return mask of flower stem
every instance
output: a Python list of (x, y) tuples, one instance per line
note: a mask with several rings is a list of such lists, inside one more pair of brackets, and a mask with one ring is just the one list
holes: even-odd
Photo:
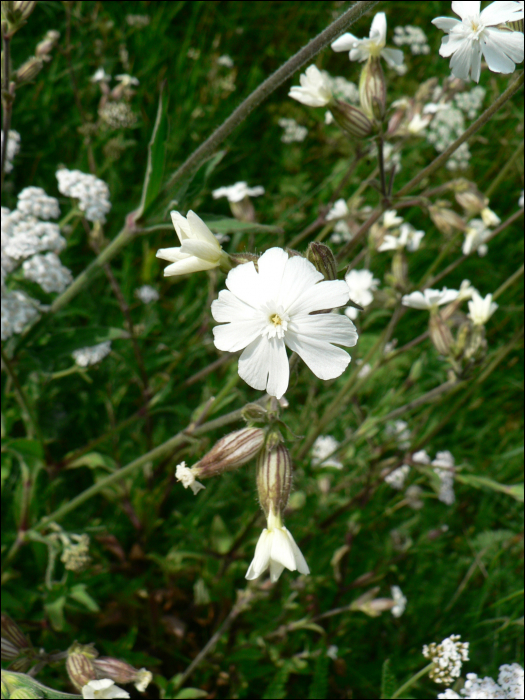
[(10, 53), (10, 46), (11, 38), (8, 34), (7, 27), (7, 23), (3, 22), (1, 26), (3, 47), (2, 56), (3, 69), (1, 78), (2, 96), (3, 121), (2, 126), (3, 134), (3, 138), (1, 154), (1, 187), (3, 188), (5, 170), (7, 158), (7, 150), (9, 134), (11, 123), (12, 107), (14, 96), (10, 90), (10, 72), (11, 68)]
[(433, 666), (433, 662), (423, 668), (413, 676), (405, 683), (394, 693), (391, 695), (391, 699), (394, 700), (398, 698), (421, 678), (429, 673)]

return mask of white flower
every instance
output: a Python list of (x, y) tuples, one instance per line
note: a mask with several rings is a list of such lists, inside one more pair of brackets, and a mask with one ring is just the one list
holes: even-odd
[(407, 449), (410, 445), (411, 432), (406, 421), (398, 420), (393, 423), (387, 425), (385, 429), (385, 434), (390, 437), (394, 437), (398, 443), (399, 447), (402, 449)]
[(424, 131), (428, 125), (430, 120), (428, 117), (423, 118), (419, 113), (416, 113), (409, 122), (407, 126), (407, 130), (413, 135), (417, 135)]
[(334, 308), (347, 304), (349, 296), (347, 283), (340, 281), (326, 281), (310, 262), (299, 256), (290, 257), (281, 248), (271, 248), (258, 259), (258, 272), (253, 262), (240, 265), (229, 272), (226, 282), (228, 289), (220, 292), (211, 309), (214, 319), (221, 324), (213, 329), (215, 346), (222, 351), (235, 352), (244, 348), (238, 364), (239, 375), (254, 389), (263, 390), (280, 399), (288, 388), (289, 370), (286, 346), (297, 353), (317, 377), (325, 380), (337, 377), (344, 371), (350, 361), (348, 353), (332, 343), (353, 347), (358, 337), (354, 324), (347, 318), (338, 314), (328, 313), (312, 315), (312, 312)]
[(445, 287), (441, 290), (429, 289), (425, 289), (424, 292), (416, 291), (408, 295), (402, 296), (402, 305), (409, 307), (424, 310), (432, 310), (442, 305), (447, 304), (457, 299), (459, 292), (455, 290), (450, 290)]
[(407, 477), (410, 471), (410, 465), (402, 465), (402, 466), (394, 470), (388, 474), (384, 477), (384, 481), (388, 484), (393, 488), (397, 490), (401, 490), (404, 486)]
[(312, 466), (329, 467), (333, 467), (339, 469), (343, 469), (343, 464), (333, 456), (329, 457), (339, 446), (339, 442), (331, 436), (327, 435), (328, 436), (319, 436), (315, 441), (312, 450)]
[(232, 68), (234, 65), (234, 63), (231, 57), (227, 55), (221, 55), (217, 60), (217, 64), (224, 67), (228, 68)]
[(422, 29), (416, 26), (407, 25), (406, 27), (395, 27), (394, 32), (395, 35), (393, 41), (397, 46), (408, 45), (413, 55), (430, 54), (430, 49), (426, 36)]
[(217, 239), (202, 220), (193, 211), (189, 211), (186, 218), (176, 211), (172, 211), (171, 216), (174, 227), (181, 243), (179, 247), (158, 250), (156, 256), (173, 263), (164, 269), (164, 276), (170, 276), (190, 273), (214, 268), (219, 266), (222, 260), (227, 260), (228, 256), (223, 251)]
[(436, 474), (440, 480), (440, 487), (438, 499), (448, 505), (451, 505), (455, 500), (455, 496), (453, 488), (455, 469), (455, 464), (453, 455), (448, 451), (442, 451), (437, 453), (436, 458), (432, 461), (432, 465)]
[(25, 278), (35, 282), (47, 293), (60, 292), (64, 291), (71, 283), (73, 279), (72, 275), (69, 269), (62, 265), (58, 256), (54, 252), (50, 252), (44, 255), (35, 255), (24, 262), (22, 266)]
[(396, 210), (386, 210), (383, 214), (383, 226), (387, 229), (394, 228), (398, 226), (403, 223), (403, 218), (397, 215)]
[(524, 57), (523, 34), (497, 28), (496, 25), (523, 18), (523, 11), (515, 2), (493, 2), (480, 13), (480, 1), (456, 1), (452, 5), (452, 9), (461, 19), (442, 17), (432, 20), (433, 24), (448, 34), (443, 38), (439, 52), (442, 57), (452, 57), (450, 64), (451, 71), (454, 76), (466, 80), (470, 75), (475, 82), (479, 82), (481, 67), (481, 55), (483, 55), (490, 70), (499, 73), (512, 73), (515, 69), (515, 64), (522, 62)]
[(133, 86), (131, 85), (135, 86), (139, 85), (139, 79), (135, 77), (133, 77), (127, 74), (116, 75), (116, 80), (120, 82), (121, 82), (124, 87)]
[(485, 256), (488, 250), (485, 241), (491, 236), (491, 231), (489, 230), (481, 219), (474, 219), (469, 222), (468, 227), (465, 233), (465, 239), (462, 248), (463, 255), (468, 255), (476, 250), (480, 256)]
[(362, 364), (357, 374), (358, 379), (363, 379), (367, 377), (371, 372), (372, 370), (372, 366), (368, 363), (364, 363), (363, 365), (362, 360), (357, 362), (358, 365)]
[(98, 363), (111, 352), (111, 341), (106, 341), (94, 346), (81, 348), (73, 351), (72, 355), (77, 365), (81, 367), (86, 367)]
[(190, 487), (195, 495), (201, 490), (206, 488), (205, 486), (196, 480), (194, 475), (191, 469), (186, 467), (184, 460), (183, 462), (176, 466), (176, 471), (175, 475), (178, 481), (181, 481), (184, 488)]
[(149, 285), (144, 285), (135, 290), (135, 296), (144, 304), (148, 304), (157, 301), (159, 298), (159, 294), (156, 289)]
[[(13, 168), (13, 164), (12, 161), (19, 151), (20, 147), (20, 135), (17, 131), (13, 130), (8, 130), (8, 136), (6, 153), (4, 170), (7, 173), (11, 172)], [(2, 129), (1, 134), (1, 138), (2, 150), (3, 146), (4, 134)]]
[(337, 200), (329, 211), (326, 216), (326, 221), (336, 220), (344, 217), (349, 214), (349, 210), (345, 200), (341, 198)]
[(459, 291), (459, 294), (457, 298), (460, 301), (464, 301), (472, 298), (473, 293), (478, 291), (471, 285), (470, 281), (465, 279), (461, 283)]
[(271, 581), (276, 583), (285, 567), (291, 571), (298, 571), (303, 574), (310, 574), (309, 569), (304, 557), (290, 532), (282, 523), (280, 516), (275, 516), (270, 509), (267, 526), (263, 531), (258, 541), (253, 559), (246, 575), (246, 579), (252, 580), (257, 578), (270, 567)]
[(334, 227), (333, 232), (330, 238), (331, 242), (338, 244), (349, 241), (353, 238), (353, 234), (345, 220), (340, 220), (336, 222)]
[(492, 227), (497, 226), (501, 223), (501, 219), (488, 207), (485, 207), (481, 212), (482, 222), (488, 227)]
[(439, 644), (432, 643), (429, 645), (424, 645), (422, 653), (428, 659), (432, 660), (434, 665), (428, 676), (437, 683), (449, 683), (460, 676), (463, 661), (468, 661), (469, 642), (460, 643), (460, 635), (453, 635), (445, 639)]
[(391, 611), (392, 615), (397, 618), (401, 616), (405, 612), (407, 602), (407, 598), (403, 595), (402, 591), (399, 586), (395, 585), (391, 587), (391, 594), (395, 604)]
[(103, 67), (102, 67), (98, 69), (97, 70), (90, 80), (95, 83), (102, 82), (109, 82), (111, 79), (111, 75), (108, 75), (105, 71)]
[(500, 666), (498, 680), (498, 684), (491, 677), (486, 677), (482, 679), (478, 678), (477, 674), (471, 673), (466, 674), (466, 680), (464, 686), (458, 695), (454, 690), (448, 689), (438, 695), (439, 699), (479, 698), (501, 700), (520, 698), (524, 698), (524, 670), (518, 663)]
[(326, 75), (319, 70), (315, 65), (311, 65), (306, 69), (305, 74), (300, 74), (300, 87), (296, 86), (292, 87), (288, 95), (292, 98), (307, 106), (316, 107), (326, 106), (332, 99), (332, 93), (329, 80)]
[(42, 188), (30, 186), (23, 189), (18, 195), (17, 210), (22, 213), (25, 217), (34, 217), (45, 220), (58, 218), (60, 214), (58, 200), (53, 197), (49, 197)]
[(469, 312), (468, 317), (470, 318), (474, 325), (478, 325), (483, 326), (489, 319), (498, 307), (498, 304), (492, 301), (492, 294), (489, 294), (484, 298), (475, 290), (472, 295), (472, 300), (468, 302)]
[(524, 206), (524, 190), (522, 190), (519, 198), (518, 205), (519, 207), (523, 208)]
[(83, 173), (77, 170), (60, 169), (56, 173), (59, 191), (65, 195), (79, 200), (79, 209), (85, 213), (85, 217), (90, 221), (96, 221), (105, 222), (105, 216), (111, 208), (109, 189), (106, 183), (93, 175)]
[(248, 187), (246, 182), (240, 181), (231, 186), (221, 187), (211, 192), (214, 199), (225, 197), (231, 202), (236, 203), (241, 201), (246, 197), (255, 197), (263, 195), (265, 192), (264, 187), (258, 186), (252, 188)]
[(308, 129), (305, 127), (298, 124), (294, 119), (288, 118), (280, 118), (278, 124), (285, 130), (280, 140), (284, 143), (303, 142), (308, 133)]
[(37, 300), (30, 297), (21, 291), (6, 292), (2, 290), (1, 317), (1, 341), (6, 340), (14, 334), (19, 334), (28, 323), (32, 321), (39, 315), (39, 311), (44, 309)]
[(403, 53), (401, 50), (386, 48), (386, 35), (387, 25), (385, 13), (377, 13), (374, 18), (371, 26), (369, 39), (359, 39), (349, 33), (345, 33), (334, 42), (331, 47), (335, 52), (349, 51), (349, 57), (351, 61), (364, 61), (371, 57), (382, 56), (390, 66), (396, 65), (400, 66), (403, 62)]
[(82, 698), (90, 700), (101, 699), (124, 698), (129, 698), (130, 696), (128, 692), (117, 686), (115, 684), (113, 680), (105, 679), (99, 680), (92, 680), (82, 687)]
[(331, 125), (335, 121), (332, 113), (329, 110), (325, 112), (324, 121), (325, 124), (327, 125)]
[(403, 223), (400, 227), (398, 236), (387, 234), (378, 249), (378, 252), (384, 252), (390, 250), (401, 250), (405, 248), (407, 251), (414, 252), (418, 250), (422, 239), (425, 235), (425, 231), (417, 231), (410, 223)]
[(416, 452), (412, 455), (412, 461), (416, 463), (426, 465), (430, 464), (431, 461), (429, 456), (425, 450), (421, 450)]
[[(361, 306), (366, 307), (371, 304), (374, 298), (372, 292), (376, 290), (380, 281), (372, 276), (374, 275), (368, 270), (350, 270), (345, 276), (345, 280), (349, 288), (350, 295), (350, 299)], [(352, 320), (358, 317), (359, 310), (348, 306), (344, 313)]]
[(330, 645), (327, 650), (326, 655), (333, 660), (336, 660), (337, 658), (338, 651), (338, 647), (335, 645)]

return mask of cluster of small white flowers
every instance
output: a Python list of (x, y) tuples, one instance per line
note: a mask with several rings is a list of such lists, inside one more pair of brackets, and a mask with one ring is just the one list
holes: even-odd
[(159, 298), (159, 294), (156, 289), (149, 285), (144, 285), (135, 290), (135, 296), (144, 304), (148, 304), (157, 301)]
[(395, 27), (393, 42), (398, 46), (408, 45), (412, 54), (415, 55), (426, 55), (430, 53), (430, 47), (428, 44), (426, 35), (422, 29), (416, 26), (408, 25), (404, 27)]
[(436, 457), (432, 462), (435, 474), (440, 478), (440, 486), (438, 498), (442, 502), (448, 505), (452, 505), (455, 501), (454, 486), (455, 463), (453, 455), (448, 451), (442, 451), (437, 453)]
[(85, 213), (86, 220), (95, 221), (105, 222), (105, 216), (111, 208), (109, 189), (106, 183), (92, 175), (83, 173), (78, 170), (59, 169), (56, 174), (58, 181), (58, 188), (61, 193), (65, 195), (79, 200), (79, 209)]
[(344, 220), (340, 220), (336, 222), (334, 227), (333, 232), (330, 238), (331, 242), (338, 244), (349, 241), (354, 237), (346, 221)]
[(60, 235), (60, 230), (57, 224), (39, 221), (33, 217), (24, 218), (23, 214), (15, 210), (2, 218), (3, 252), (12, 259), (17, 260), (29, 257), (34, 254), (50, 250), (57, 253), (64, 249), (67, 241)]
[[(373, 292), (377, 290), (380, 280), (376, 279), (369, 270), (364, 269), (362, 270), (350, 270), (345, 276), (345, 280), (348, 285), (350, 293), (350, 299), (361, 306), (365, 308), (371, 304), (374, 297)], [(359, 310), (350, 306), (345, 309), (345, 313), (350, 319), (355, 320), (359, 314)]]
[(112, 130), (127, 128), (132, 128), (137, 123), (137, 117), (136, 115), (128, 103), (124, 101), (112, 101), (106, 103), (99, 111), (99, 115), (107, 127)]
[(234, 65), (234, 63), (231, 57), (227, 55), (221, 55), (217, 60), (217, 64), (224, 67), (228, 68), (232, 68)]
[[(450, 105), (445, 109), (441, 109), (437, 111), (429, 126), (426, 138), (427, 142), (433, 145), (438, 153), (445, 151), (465, 130), (465, 122), (463, 112), (459, 109)], [(455, 152), (448, 161), (446, 167), (451, 170), (461, 170), (467, 168), (471, 155), (467, 143), (463, 143)]]
[(75, 571), (81, 571), (86, 568), (90, 561), (89, 551), (90, 539), (87, 534), (71, 534), (61, 533), (60, 538), (63, 549), (60, 559), (64, 565), (66, 570)]
[[(13, 130), (9, 130), (8, 135), (7, 149), (6, 151), (4, 171), (7, 173), (11, 172), (13, 168), (13, 162), (14, 158), (18, 153), (20, 149), (20, 135), (17, 131)], [(2, 130), (1, 135), (1, 145), (3, 151), (3, 143), (4, 135)]]
[(312, 450), (312, 466), (329, 467), (334, 467), (338, 469), (343, 469), (343, 464), (333, 456), (329, 457), (339, 446), (339, 442), (329, 435), (327, 436), (319, 436), (314, 443)]
[(470, 92), (466, 92), (455, 94), (454, 101), (457, 107), (464, 112), (469, 119), (475, 119), (482, 106), (487, 91), (481, 86), (475, 86)]
[(429, 645), (424, 645), (422, 653), (425, 657), (433, 662), (433, 667), (429, 674), (430, 678), (437, 683), (452, 683), (454, 678), (460, 677), (463, 662), (468, 661), (469, 657), (468, 653), (469, 647), (469, 642), (460, 643), (460, 635), (452, 635), (444, 640), (439, 644), (433, 643)]
[(400, 587), (396, 585), (391, 586), (391, 594), (395, 605), (392, 607), (391, 612), (392, 615), (397, 618), (401, 616), (405, 611), (407, 602), (407, 598), (404, 596)]
[(44, 255), (37, 254), (24, 262), (22, 266), (25, 278), (39, 284), (45, 292), (49, 293), (56, 292), (62, 292), (71, 283), (73, 278), (69, 269), (62, 265), (58, 256), (54, 252), (50, 252)]
[(323, 71), (323, 73), (327, 78), (334, 97), (348, 102), (352, 104), (358, 105), (360, 101), (358, 88), (354, 83), (347, 80), (343, 77), (339, 76), (334, 77)]
[(283, 128), (284, 132), (281, 137), (281, 142), (286, 143), (300, 142), (304, 141), (308, 133), (308, 129), (306, 127), (299, 125), (293, 118), (281, 118), (278, 122), (279, 126)]
[(411, 433), (407, 422), (400, 420), (386, 426), (385, 433), (388, 437), (394, 437), (401, 449), (408, 449), (410, 446), (410, 441)]
[(524, 670), (518, 663), (509, 664), (502, 665), (499, 670), (498, 682), (496, 683), (492, 678), (488, 677), (481, 679), (475, 673), (470, 673), (466, 675), (466, 682), (459, 694), (449, 688), (437, 696), (440, 699), (480, 698), (504, 700), (509, 699), (519, 699), (524, 697)]
[(410, 466), (405, 464), (398, 468), (394, 470), (384, 477), (384, 481), (393, 488), (397, 490), (401, 490), (404, 486), (407, 477), (410, 471)]
[(28, 323), (37, 317), (42, 308), (39, 302), (29, 297), (23, 291), (10, 291), (2, 293), (1, 316), (1, 341), (7, 340), (14, 334), (19, 334)]
[(111, 352), (111, 341), (106, 341), (94, 346), (81, 348), (74, 351), (72, 355), (77, 365), (81, 367), (86, 367), (98, 363)]
[(59, 202), (56, 198), (48, 196), (42, 188), (31, 186), (23, 189), (18, 195), (17, 210), (25, 217), (34, 217), (45, 220), (54, 219), (58, 218), (60, 214)]

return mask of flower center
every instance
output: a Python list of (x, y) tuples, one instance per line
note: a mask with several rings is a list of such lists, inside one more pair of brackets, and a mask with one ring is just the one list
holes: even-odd
[(469, 17), (466, 21), (467, 26), (470, 34), (470, 38), (474, 40), (478, 40), (485, 28), (484, 24), (481, 21), (479, 17)]
[(268, 338), (283, 338), (287, 329), (288, 323), (290, 319), (289, 315), (284, 310), (280, 304), (277, 308), (274, 307), (268, 314), (268, 323), (264, 331)]

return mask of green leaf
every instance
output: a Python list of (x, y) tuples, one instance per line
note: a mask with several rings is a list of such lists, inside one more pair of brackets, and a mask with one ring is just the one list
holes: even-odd
[(42, 447), (39, 441), (25, 438), (19, 438), (17, 439), (4, 440), (2, 443), (2, 449), (11, 451), (24, 460), (25, 464), (31, 469), (40, 464), (44, 457)]
[(198, 698), (202, 698), (207, 697), (209, 693), (200, 689), (194, 688), (183, 688), (178, 694), (174, 696), (176, 700), (191, 699)]
[(65, 625), (64, 609), (66, 601), (66, 596), (61, 596), (52, 602), (44, 604), (44, 608), (52, 626), (55, 631), (61, 631), (64, 629)]
[(111, 472), (115, 471), (117, 468), (115, 461), (110, 457), (97, 452), (90, 452), (80, 457), (67, 465), (67, 468), (76, 468), (84, 466), (92, 469), (101, 467)]
[(204, 214), (200, 216), (213, 233), (221, 234), (248, 233), (257, 233), (278, 234), (283, 233), (283, 229), (277, 226), (264, 225), (256, 223), (246, 222), (231, 218), (225, 217), (219, 217)]
[(386, 659), (382, 665), (381, 686), (381, 693), (380, 697), (383, 699), (389, 699), (396, 690), (396, 681), (391, 669), (391, 664), (389, 659)]
[(162, 186), (165, 162), (166, 144), (168, 129), (167, 107), (168, 102), (163, 93), (163, 85), (160, 92), (156, 119), (150, 142), (148, 148), (148, 158), (141, 199), (139, 207), (134, 214), (135, 221), (137, 221), (145, 215), (157, 198)]
[(520, 502), (524, 502), (524, 485), (523, 483), (512, 485), (505, 485), (483, 476), (460, 474), (456, 474), (456, 480), (462, 483), (478, 488), (487, 488), (491, 490), (509, 495)]
[(96, 602), (90, 595), (87, 591), (85, 584), (76, 584), (70, 591), (69, 595), (72, 599), (81, 604), (85, 607), (92, 612), (99, 612), (100, 608)]
[(308, 696), (309, 700), (323, 700), (327, 697), (328, 689), (328, 674), (329, 658), (326, 654), (326, 650), (322, 646), (320, 656), (317, 657), (314, 669), (314, 673), (312, 682), (310, 686)]

